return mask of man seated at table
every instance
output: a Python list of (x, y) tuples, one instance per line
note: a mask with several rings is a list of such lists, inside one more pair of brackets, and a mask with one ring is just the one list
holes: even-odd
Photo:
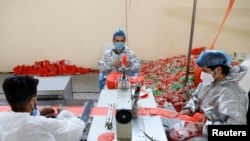
[(61, 111), (55, 118), (47, 118), (44, 116), (32, 116), (34, 113), (37, 100), (37, 87), (39, 80), (34, 78), (31, 76), (8, 76), (4, 81), (2, 87), (5, 94), (6, 99), (11, 108), (11, 111), (5, 112), (0, 112), (0, 139), (3, 141), (57, 141), (80, 141), (85, 127), (85, 123), (79, 118), (69, 111), (65, 109)]
[[(114, 45), (113, 47), (105, 52), (102, 58), (98, 63), (98, 66), (100, 71), (99, 80), (99, 84), (100, 90), (102, 90), (105, 84), (106, 78), (109, 73), (113, 71), (123, 72), (122, 71), (124, 67), (126, 70), (126, 75), (134, 76), (137, 73), (139, 73), (139, 70), (141, 66), (140, 63), (140, 61), (132, 50), (128, 48), (125, 44), (126, 40), (126, 36), (124, 31), (120, 28), (119, 28), (114, 32), (113, 36), (113, 40), (112, 40)], [(125, 58), (127, 59), (123, 59), (124, 55), (126, 55)], [(124, 63), (123, 65), (123, 61), (125, 61)]]

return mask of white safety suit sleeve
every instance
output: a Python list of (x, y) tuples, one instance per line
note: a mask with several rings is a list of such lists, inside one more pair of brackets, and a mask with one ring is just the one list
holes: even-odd
[(184, 109), (190, 109), (192, 112), (193, 113), (197, 111), (199, 105), (198, 104), (198, 94), (202, 92), (200, 92), (202, 89), (201, 90), (203, 83), (200, 83), (197, 87), (193, 94), (192, 93), (192, 97), (183, 108)]
[(67, 110), (62, 110), (57, 116), (56, 118), (61, 120), (65, 118), (75, 118), (78, 117), (71, 112)]
[(58, 119), (54, 118), (48, 118), (41, 116), (32, 116), (28, 113), (3, 112), (0, 113), (0, 119), (1, 123), (0, 130), (0, 140), (3, 141), (21, 141), (19, 140), (26, 141), (80, 141), (82, 136), (85, 125), (83, 121), (75, 116), (71, 116), (73, 114), (66, 110), (61, 112), (61, 114)]
[[(125, 53), (127, 56), (127, 60), (131, 62), (131, 64), (128, 69), (133, 72), (139, 72), (139, 71), (141, 67), (140, 61), (133, 51), (127, 47), (125, 47), (125, 49), (120, 54), (116, 54), (112, 49), (106, 51), (103, 56), (101, 60), (98, 63), (98, 67), (100, 71), (100, 72), (104, 72), (108, 73), (112, 71), (117, 71), (121, 69), (122, 68), (116, 68), (112, 66), (113, 63), (118, 60), (122, 61), (122, 57)], [(113, 48), (114, 50), (114, 47)]]

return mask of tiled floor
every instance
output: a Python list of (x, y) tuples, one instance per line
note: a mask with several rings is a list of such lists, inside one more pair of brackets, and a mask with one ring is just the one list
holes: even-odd
[[(99, 92), (98, 78), (98, 74), (94, 73), (88, 73), (90, 74), (78, 75), (72, 75), (72, 83), (73, 99), (71, 100), (62, 100), (56, 99), (38, 100), (38, 105), (55, 105), (55, 106), (59, 105), (63, 105), (68, 106), (66, 105), (76, 106), (83, 105), (86, 101), (88, 99), (93, 99), (97, 101), (99, 97), (100, 91)], [(0, 106), (3, 105), (7, 105), (4, 94), (2, 88), (0, 90)], [(12, 75), (8, 73), (1, 73), (0, 76), (0, 85), (2, 86), (3, 81), (8, 75)]]

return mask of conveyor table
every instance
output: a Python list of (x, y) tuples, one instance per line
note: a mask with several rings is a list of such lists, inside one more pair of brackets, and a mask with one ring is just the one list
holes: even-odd
[[(144, 135), (144, 131), (151, 134), (152, 136), (156, 137), (157, 140), (162, 141), (167, 141), (167, 138), (162, 124), (161, 117), (159, 116), (139, 116), (138, 118), (132, 119), (132, 137), (131, 141), (150, 141), (150, 139)], [(103, 133), (110, 132), (114, 132), (115, 136), (115, 140), (113, 141), (119, 141), (116, 136), (116, 126), (115, 117), (113, 117), (113, 120), (112, 129), (108, 129), (105, 127), (106, 115), (102, 116), (94, 116), (91, 125), (88, 136), (88, 141), (95, 141), (97, 140), (99, 135)], [(98, 107), (108, 107), (108, 102), (112, 102), (116, 103), (117, 93), (117, 89), (105, 89), (101, 91), (97, 106)], [(149, 97), (138, 100), (139, 106), (153, 108), (157, 108), (156, 103), (151, 89), (146, 89), (148, 96)]]

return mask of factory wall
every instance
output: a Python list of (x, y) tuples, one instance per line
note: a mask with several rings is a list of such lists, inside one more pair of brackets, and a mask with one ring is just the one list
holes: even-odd
[[(111, 42), (113, 33), (117, 27), (123, 27), (127, 34), (127, 45), (134, 50), (138, 57), (143, 60), (152, 60), (165, 58), (183, 54), (187, 55), (190, 42), (191, 23), (193, 12), (193, 0), (89, 0), (0, 0), (0, 72), (11, 72), (14, 66), (22, 64), (31, 65), (36, 61), (47, 59), (53, 61), (64, 59), (77, 66), (88, 67), (93, 69), (97, 69), (97, 63), (102, 57), (104, 44)], [(234, 4), (231, 12), (228, 17), (215, 45), (215, 48), (225, 50), (231, 54), (235, 52), (244, 53), (250, 53), (250, 17), (250, 0), (237, 0)], [(195, 10), (195, 18), (194, 31), (192, 43), (193, 48), (202, 46), (209, 47), (217, 34), (230, 0), (197, 0), (197, 6)]]

